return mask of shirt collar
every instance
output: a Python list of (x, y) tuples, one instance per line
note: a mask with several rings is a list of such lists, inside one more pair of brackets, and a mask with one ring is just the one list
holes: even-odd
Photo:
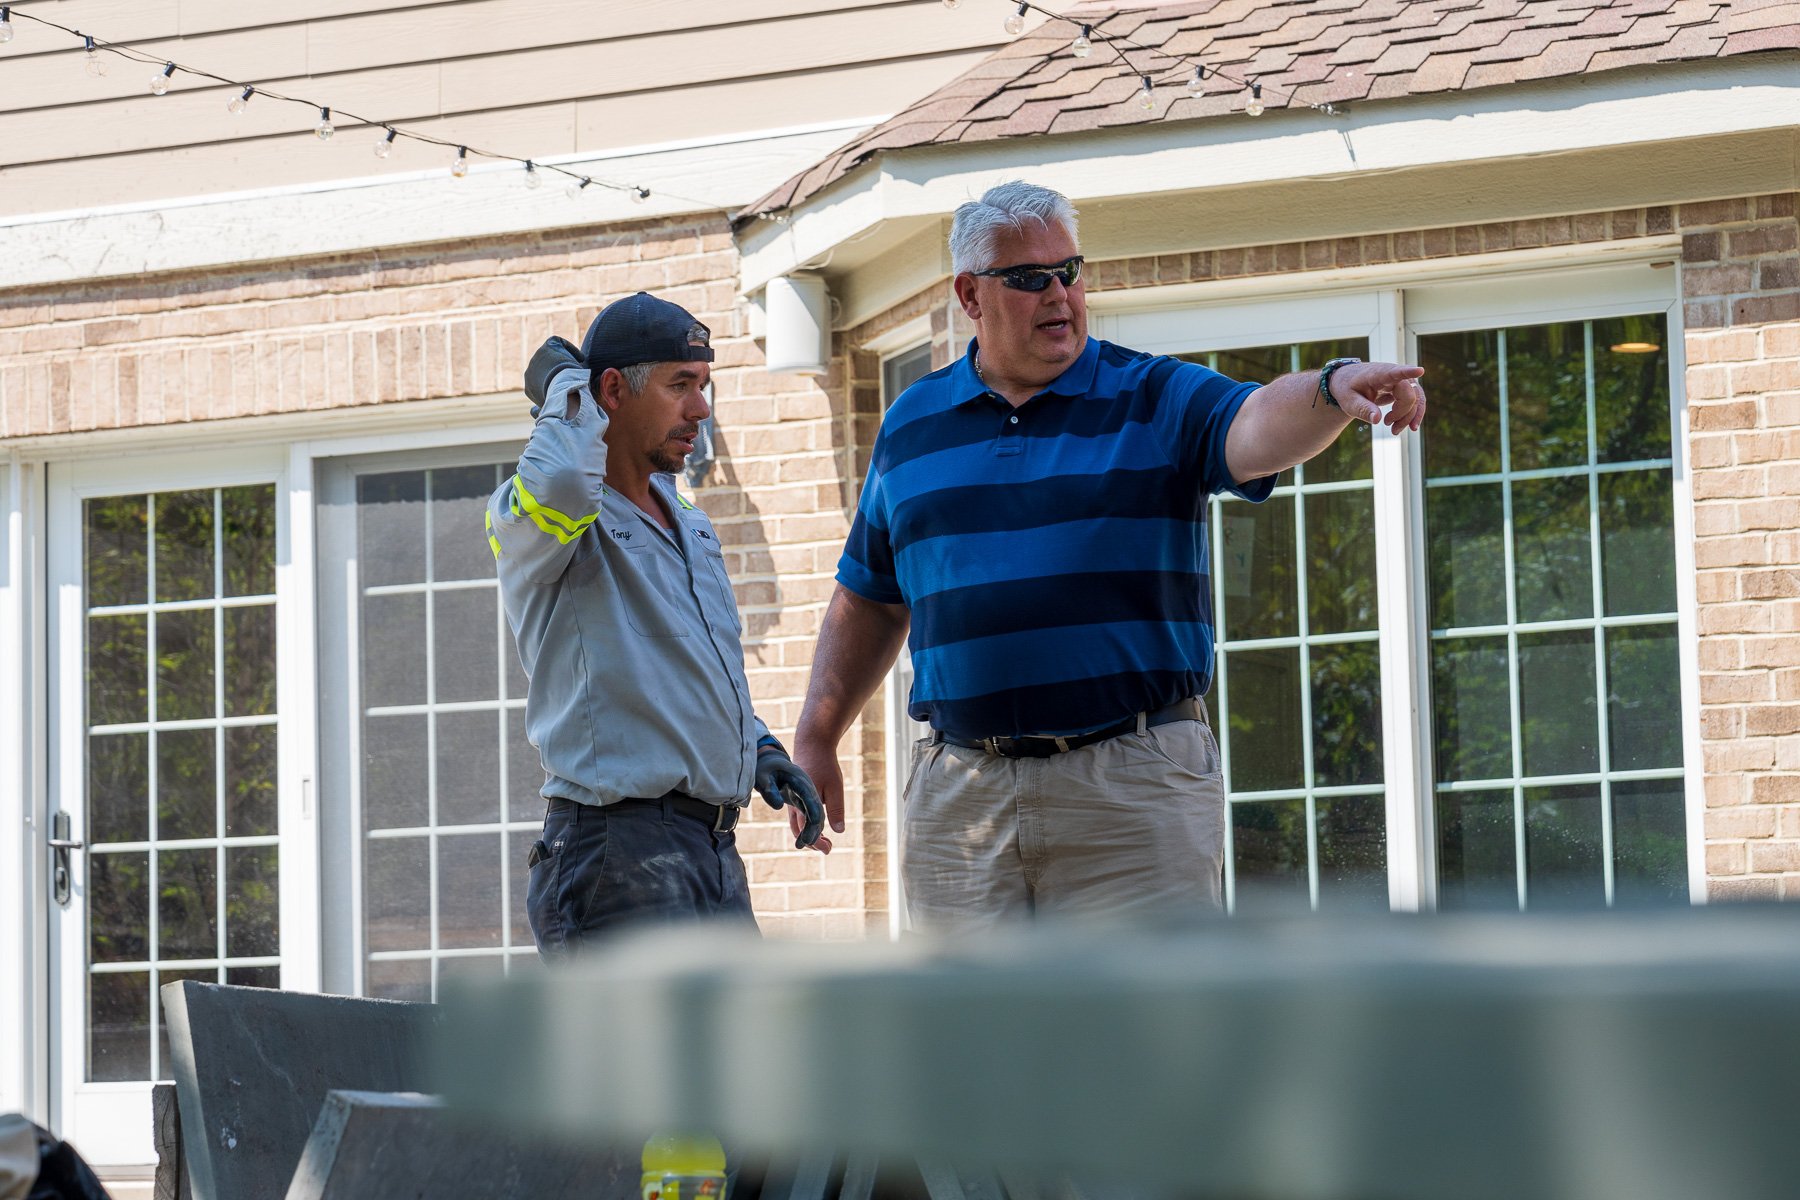
[[(1090, 336), (1076, 360), (1056, 379), (1041, 389), (1039, 394), (1084, 395), (1091, 391), (1098, 365), (1098, 343)], [(955, 405), (967, 404), (987, 394), (989, 390), (973, 368), (978, 348), (978, 339), (971, 338), (967, 352), (954, 368), (951, 379)]]

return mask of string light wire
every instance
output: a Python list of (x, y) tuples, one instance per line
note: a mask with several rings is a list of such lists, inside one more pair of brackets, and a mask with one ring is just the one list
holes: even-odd
[[(331, 136), (321, 131), (335, 124), (324, 115), (333, 112), (336, 120), (385, 129), (385, 144), (402, 138), (457, 151), (458, 163), (466, 173), (469, 155), (517, 164), (528, 171), (528, 179), (541, 179), (537, 171), (552, 171), (584, 185), (604, 188), (626, 194), (639, 204), (649, 199), (652, 190), (646, 185), (609, 181), (536, 160), (466, 145), (339, 109), (332, 109), (315, 101), (270, 90), (143, 51), (130, 43), (108, 41), (26, 11), (15, 4), (4, 6), (7, 36), (0, 36), (0, 42), (11, 41), (12, 21), (25, 20), (70, 35), (82, 45), (90, 71), (102, 61), (97, 56), (103, 52), (161, 69), (159, 80), (165, 81), (177, 72), (242, 90), (233, 101), (233, 112), (241, 112), (252, 96), (305, 106), (322, 117), (315, 131), (321, 140)], [(711, 202), (663, 191), (668, 197), (712, 208)]]

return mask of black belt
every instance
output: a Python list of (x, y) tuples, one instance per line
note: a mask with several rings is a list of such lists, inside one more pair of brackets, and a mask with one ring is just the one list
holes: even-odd
[(666, 806), (672, 811), (693, 817), (707, 824), (714, 834), (732, 833), (745, 806), (733, 804), (727, 805), (716, 804), (695, 798), (677, 791), (671, 791), (657, 798), (624, 797), (619, 803), (630, 803)]
[(1206, 719), (1205, 706), (1198, 697), (1190, 697), (1154, 711), (1137, 714), (1112, 725), (1079, 734), (1057, 737), (1036, 736), (971, 738), (934, 730), (932, 740), (1011, 758), (1043, 758), (1080, 748), (1129, 733), (1180, 721)]

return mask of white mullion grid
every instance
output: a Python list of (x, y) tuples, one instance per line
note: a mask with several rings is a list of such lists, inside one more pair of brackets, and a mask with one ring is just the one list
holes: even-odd
[(475, 712), (489, 711), (497, 707), (508, 710), (524, 706), (524, 701), (495, 700), (454, 701), (456, 702), (405, 704), (372, 706), (364, 710), (364, 716), (393, 716)]
[(224, 580), (223, 501), (222, 489), (216, 488), (212, 490), (214, 580), (213, 598), (215, 677), (214, 737), (215, 759), (215, 827), (219, 841), (215, 859), (215, 934), (220, 965), (216, 982), (225, 983), (224, 961), (227, 956), (227, 853), (224, 843), (227, 828), (225, 810), (226, 782), (225, 778), (226, 734), (217, 722), (225, 716), (225, 633), (224, 610), (216, 601), (225, 594)]
[[(1214, 731), (1215, 741), (1219, 749), (1225, 801), (1223, 855), (1223, 898), (1227, 914), (1235, 910), (1235, 853), (1233, 807), (1229, 785), (1231, 777), (1231, 740), (1229, 735), (1228, 679), (1225, 646), (1229, 632), (1226, 626), (1223, 584), (1223, 564), (1222, 503), (1216, 496), (1209, 500), (1209, 523), (1208, 534), (1211, 544), (1211, 580), (1214, 603), (1214, 688), (1217, 698), (1217, 727)], [(1216, 361), (1216, 356), (1209, 356), (1209, 361)]]
[(1303, 787), (1247, 791), (1234, 793), (1234, 799), (1248, 801), (1305, 799), (1309, 794), (1323, 798), (1369, 796), (1378, 796), (1382, 794), (1380, 785), (1354, 784), (1350, 785), (1334, 785), (1309, 788)]
[(511, 959), (535, 956), (535, 949), (503, 949), (499, 947), (476, 947), (472, 948), (446, 948), (434, 951), (428, 950), (402, 950), (369, 952), (370, 961), (381, 962), (397, 962), (457, 959), (500, 958), (509, 968)]
[[(501, 945), (505, 956), (502, 961), (505, 973), (510, 974), (514, 917), (513, 908), (514, 898), (511, 883), (513, 869), (511, 829), (507, 825), (510, 814), (510, 796), (514, 783), (510, 768), (510, 741), (508, 725), (512, 708), (507, 702), (507, 654), (509, 635), (503, 604), (498, 596), (498, 577), (491, 583), (496, 594), (495, 613), (495, 691), (498, 702), (496, 716), (498, 759), (499, 812), (503, 829), (500, 838), (501, 866)], [(497, 486), (498, 467), (492, 469)]]
[(1231, 643), (1234, 650), (1258, 649), (1289, 649), (1307, 645), (1316, 647), (1374, 642), (1379, 640), (1381, 632), (1377, 629), (1333, 634), (1310, 634), (1304, 637), (1292, 636), (1248, 639)]
[[(140, 972), (153, 968), (158, 970), (181, 971), (201, 970), (214, 968), (223, 969), (223, 959), (184, 959), (186, 960), (128, 961), (93, 964), (90, 969), (92, 974), (122, 974)], [(231, 964), (235, 966), (280, 966), (280, 956), (259, 956), (234, 959)]]
[[(415, 583), (376, 585), (364, 589), (364, 596), (376, 596), (437, 593), (437, 592), (492, 589), (497, 586), (497, 580), (476, 578), (467, 580), (427, 581)], [(427, 528), (431, 526), (427, 516)], [(429, 560), (430, 553), (428, 548), (427, 555)]]
[[(1571, 785), (1589, 785), (1601, 783), (1606, 777), (1619, 782), (1648, 781), (1683, 778), (1683, 772), (1678, 768), (1645, 768), (1615, 772), (1605, 775), (1598, 771), (1524, 777), (1520, 782), (1524, 787), (1534, 788)], [(1437, 784), (1435, 790), (1440, 793), (1491, 791), (1511, 785), (1515, 781), (1506, 777), (1490, 779), (1462, 780)]]
[(1498, 419), (1502, 473), (1502, 521), (1509, 709), (1514, 827), (1515, 871), (1518, 907), (1523, 911), (1527, 902), (1526, 888), (1527, 872), (1523, 788), (1519, 781), (1524, 776), (1516, 594), (1516, 555), (1514, 538), (1510, 443), (1510, 415), (1507, 330), (1496, 331), (1496, 349), (1498, 361), (1499, 408)]
[[(427, 818), (431, 831), (427, 837), (428, 861), (428, 906), (430, 962), (429, 994), (432, 1001), (436, 1002), (438, 985), (438, 953), (440, 948), (439, 889), (437, 744), (438, 728), (435, 709), (427, 708), (426, 769), (428, 793)], [(427, 705), (434, 705), (437, 697), (435, 646), (435, 599), (428, 586), (424, 591), (425, 601), (424, 649)], [(423, 483), (424, 578), (428, 585), (435, 577), (433, 538), (433, 472), (425, 469)]]
[(218, 718), (190, 718), (140, 722), (129, 722), (90, 726), (90, 733), (97, 735), (125, 733), (170, 732), (201, 730), (217, 728), (236, 728), (258, 726), (272, 726), (278, 723), (276, 715), (252, 715), (248, 716)]
[(248, 847), (279, 846), (279, 834), (271, 834), (228, 839), (221, 837), (114, 842), (88, 848), (91, 853), (100, 855), (147, 851), (152, 849), (187, 850), (217, 848), (226, 845)]
[(140, 615), (152, 612), (165, 613), (208, 610), (221, 607), (229, 608), (266, 606), (276, 603), (277, 597), (273, 594), (159, 602), (153, 603), (100, 606), (87, 610), (93, 615)]
[(1449, 487), (1483, 483), (1522, 482), (1551, 479), (1563, 479), (1583, 474), (1617, 474), (1671, 468), (1671, 458), (1657, 458), (1614, 463), (1600, 463), (1594, 460), (1586, 464), (1513, 471), (1509, 470), (1453, 476), (1436, 477), (1426, 481), (1426, 488)]
[[(157, 1035), (160, 1019), (160, 973), (157, 964), (160, 954), (159, 886), (160, 878), (157, 845), (159, 833), (158, 808), (158, 732), (152, 726), (147, 735), (147, 877), (149, 890), (147, 904), (150, 998), (149, 1021), (150, 1053), (150, 1079), (160, 1079), (160, 1039)], [(146, 494), (144, 500), (146, 515), (146, 595), (149, 602), (146, 613), (146, 717), (153, 722), (158, 710), (157, 674), (156, 545), (156, 506), (153, 494)]]
[(434, 832), (443, 837), (458, 837), (468, 835), (521, 832), (537, 828), (540, 823), (529, 820), (504, 820), (500, 821), (451, 826), (439, 831), (432, 826), (395, 827), (369, 830), (365, 835), (368, 840), (401, 840), (416, 839)]
[(1578, 631), (1596, 628), (1608, 629), (1651, 626), (1668, 624), (1676, 619), (1677, 614), (1670, 612), (1658, 613), (1630, 614), (1600, 618), (1571, 618), (1519, 623), (1513, 626), (1497, 625), (1445, 627), (1429, 631), (1434, 638), (1464, 638), (1502, 635), (1512, 628), (1527, 633)]
[[(1310, 628), (1306, 513), (1307, 490), (1304, 463), (1295, 467), (1293, 495), (1298, 654), (1298, 680), (1303, 741), (1302, 756), (1309, 909), (1317, 911), (1319, 904), (1319, 850), (1317, 834), (1317, 809), (1315, 797), (1314, 730), (1311, 698), (1310, 647), (1308, 643)], [(1299, 371), (1299, 348), (1296, 344), (1290, 348), (1290, 372)]]
[(1599, 505), (1599, 490), (1594, 330), (1592, 320), (1584, 322), (1584, 374), (1587, 450), (1592, 613), (1597, 625), (1593, 633), (1595, 672), (1598, 756), (1600, 783), (1603, 886), (1605, 906), (1611, 908), (1615, 900), (1615, 835), (1611, 803), (1610, 721), (1605, 632), (1600, 622), (1604, 613)]

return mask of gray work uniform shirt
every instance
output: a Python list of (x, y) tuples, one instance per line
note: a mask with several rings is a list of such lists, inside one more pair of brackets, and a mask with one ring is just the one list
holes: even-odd
[[(604, 487), (608, 417), (596, 404), (580, 372), (559, 375), (514, 474), (489, 499), (487, 525), (505, 607), (529, 683), (525, 726), (546, 774), (542, 795), (604, 806), (626, 797), (655, 798), (673, 790), (716, 804), (744, 804), (751, 792), (757, 741), (769, 731), (753, 712), (743, 661), (741, 625), (716, 532), (704, 512), (679, 496), (670, 476), (654, 475), (651, 487), (675, 525), (668, 531), (629, 500)], [(575, 417), (565, 419), (571, 392), (580, 393)]]

